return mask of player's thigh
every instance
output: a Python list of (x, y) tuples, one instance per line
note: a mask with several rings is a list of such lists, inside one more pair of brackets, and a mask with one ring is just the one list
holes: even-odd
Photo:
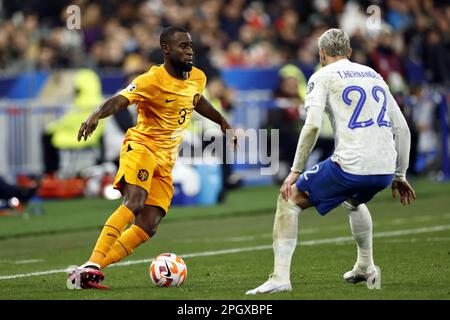
[(330, 158), (313, 166), (307, 170), (302, 173), (295, 184), (296, 189), (302, 194), (307, 196), (310, 202), (314, 203), (316, 199), (319, 201), (334, 195), (334, 191), (328, 186), (334, 183), (333, 179), (332, 168), (333, 164)]
[(139, 186), (126, 183), (125, 181), (122, 181), (122, 192), (123, 196), (122, 203), (136, 215), (140, 213), (142, 209), (144, 209), (145, 202), (148, 196), (148, 192), (143, 188)]
[(152, 180), (156, 166), (156, 162), (153, 155), (144, 147), (138, 144), (128, 143), (122, 147), (121, 155), (119, 161), (119, 167), (114, 182), (114, 188), (119, 189), (126, 199), (132, 195), (136, 194), (135, 190), (141, 190), (136, 188), (138, 187), (146, 191), (148, 195), (151, 188)]
[(293, 202), (303, 210), (308, 208), (312, 206), (311, 202), (309, 201), (309, 197), (307, 193), (300, 191), (294, 183), (291, 187), (291, 193), (290, 200)]
[(389, 175), (379, 175), (357, 176), (355, 175), (352, 180), (354, 185), (353, 188), (353, 192), (350, 197), (346, 201), (354, 207), (356, 207), (360, 204), (369, 202), (376, 194), (383, 190), (390, 185), (394, 175), (387, 174)]
[(347, 193), (347, 187), (344, 180), (340, 179), (339, 174), (341, 170), (338, 165), (329, 158), (324, 161), (317, 164), (311, 168), (303, 172), (295, 185), (298, 190), (307, 196), (308, 201), (307, 205), (316, 207), (319, 214), (324, 215), (333, 209), (338, 206), (348, 198)]

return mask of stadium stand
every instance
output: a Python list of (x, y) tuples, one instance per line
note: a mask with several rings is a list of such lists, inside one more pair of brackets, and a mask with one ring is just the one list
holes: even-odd
[[(318, 68), (316, 46), (317, 36), (330, 27), (341, 27), (352, 37), (354, 61), (370, 65), (380, 72), (390, 85), (406, 115), (414, 135), (411, 174), (430, 174), (439, 179), (450, 178), (448, 148), (448, 111), (450, 67), (450, 6), (443, 1), (343, 1), (302, 1), (188, 0), (32, 1), (20, 2), (4, 0), (0, 11), (0, 150), (0, 174), (12, 177), (20, 173), (41, 174), (44, 170), (41, 143), (39, 139), (48, 123), (63, 116), (72, 103), (74, 70), (88, 68), (96, 72), (100, 79), (103, 97), (108, 97), (122, 87), (127, 74), (134, 68), (145, 68), (163, 62), (159, 52), (159, 33), (166, 25), (181, 25), (190, 30), (194, 38), (195, 50), (195, 63), (211, 78), (219, 75), (228, 86), (236, 90), (232, 120), (234, 125), (245, 128), (261, 128), (267, 121), (268, 109), (277, 108), (272, 95), (279, 81), (279, 71), (283, 66), (293, 65), (300, 69), (306, 79)], [(68, 29), (67, 24), (69, 4), (80, 7), (81, 29)], [(240, 170), (247, 184), (270, 182), (255, 174), (251, 166), (236, 166), (235, 170)], [(372, 4), (378, 5), (381, 13), (379, 24), (371, 27), (368, 18), (375, 18), (367, 9)], [(302, 121), (301, 116), (297, 124), (300, 130)]]

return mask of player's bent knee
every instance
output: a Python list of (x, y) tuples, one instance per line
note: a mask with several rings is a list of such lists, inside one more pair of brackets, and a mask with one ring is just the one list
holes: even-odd
[(137, 200), (126, 200), (125, 202), (124, 200), (124, 205), (131, 211), (132, 211), (135, 216), (139, 215), (139, 214), (145, 207), (145, 203), (141, 201)]
[(302, 209), (305, 209), (311, 207), (311, 203), (309, 201), (309, 197), (307, 193), (298, 190), (295, 184), (291, 186), (291, 194), (290, 199), (291, 201)]
[(155, 235), (157, 231), (157, 226), (156, 224), (153, 224), (149, 225), (137, 225), (145, 232), (146, 232), (149, 237), (151, 237)]
[(145, 202), (147, 198), (148, 194), (146, 190), (138, 186), (127, 184), (125, 184), (124, 188), (124, 192), (123, 203), (127, 208), (135, 214), (135, 216), (139, 215), (145, 207)]
[(355, 201), (353, 201), (350, 199), (346, 201), (344, 201), (341, 205), (341, 206), (349, 210), (357, 210), (359, 206), (361, 204)]

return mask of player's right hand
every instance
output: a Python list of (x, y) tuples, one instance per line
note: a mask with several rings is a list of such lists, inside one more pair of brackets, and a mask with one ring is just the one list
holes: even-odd
[(414, 190), (408, 182), (407, 180), (401, 181), (397, 180), (393, 180), (391, 185), (392, 193), (393, 198), (395, 199), (398, 191), (400, 195), (400, 200), (403, 205), (410, 204), (413, 199), (416, 199), (416, 195)]
[(299, 172), (295, 172), (291, 171), (284, 181), (280, 189), (280, 191), (282, 198), (287, 202), (290, 197), (292, 192), (291, 191), (291, 186), (297, 181), (300, 174)]
[(231, 144), (234, 151), (237, 151), (238, 145), (238, 140), (235, 129), (232, 129), (232, 135), (231, 140), (229, 144)]
[(95, 114), (91, 114), (86, 121), (83, 122), (80, 127), (77, 138), (78, 142), (84, 137), (84, 141), (86, 141), (88, 137), (90, 137), (95, 130), (98, 124), (99, 119), (97, 115)]

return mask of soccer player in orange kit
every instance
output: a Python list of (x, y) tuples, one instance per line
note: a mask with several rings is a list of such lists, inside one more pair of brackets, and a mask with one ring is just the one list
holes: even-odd
[[(194, 110), (203, 116), (220, 125), (223, 133), (232, 128), (225, 119), (202, 94), (206, 84), (206, 76), (201, 70), (193, 66), (193, 48), (191, 36), (187, 30), (179, 27), (169, 27), (164, 29), (160, 37), (160, 43), (164, 58), (164, 64), (151, 67), (149, 71), (139, 76), (126, 88), (107, 100), (82, 123), (78, 135), (78, 141), (87, 139), (97, 127), (99, 121), (132, 104), (137, 103), (138, 117), (136, 126), (128, 130), (122, 145), (119, 168), (113, 186), (120, 190), (123, 196), (123, 202), (106, 222), (90, 257), (86, 263), (69, 271), (67, 285), (69, 289), (78, 288), (108, 288), (100, 283), (104, 278), (101, 269), (130, 255), (134, 249), (154, 235), (161, 220), (167, 214), (173, 194), (172, 178), (171, 174), (178, 152), (178, 147), (188, 126)], [(233, 131), (232, 141), (235, 147), (237, 140)]]

